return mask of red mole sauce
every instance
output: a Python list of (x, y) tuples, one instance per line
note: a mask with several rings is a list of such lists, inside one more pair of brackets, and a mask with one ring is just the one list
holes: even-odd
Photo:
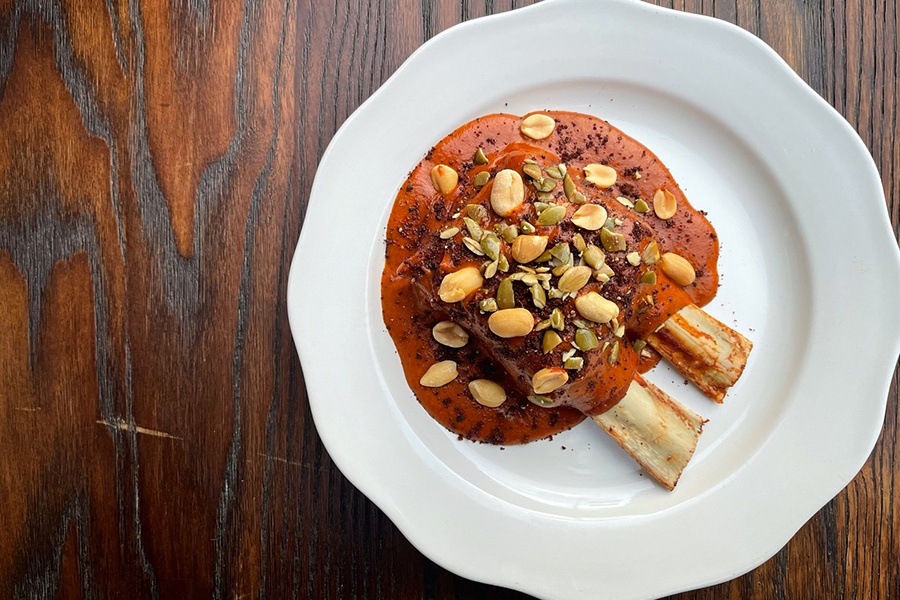
[[(659, 359), (640, 340), (688, 302), (702, 306), (711, 300), (717, 288), (718, 237), (703, 213), (692, 207), (664, 165), (646, 147), (596, 117), (570, 112), (545, 112), (556, 121), (553, 133), (541, 140), (530, 139), (520, 131), (523, 118), (504, 114), (487, 115), (464, 125), (439, 142), (414, 169), (398, 193), (387, 226), (385, 265), (382, 277), (383, 318), (398, 351), (408, 383), (425, 409), (445, 427), (467, 439), (497, 444), (527, 443), (570, 428), (586, 417), (608, 410), (623, 396), (636, 371), (644, 372)], [(595, 270), (589, 282), (574, 295), (535, 302), (530, 282), (513, 281), (515, 306), (530, 310), (538, 326), (526, 336), (502, 339), (490, 331), (483, 303), (495, 300), (500, 282), (516, 273), (527, 274), (513, 258), (502, 229), (523, 222), (536, 226), (533, 234), (548, 237), (547, 250), (568, 244), (575, 266), (582, 260), (581, 240), (604, 251), (608, 282)], [(459, 302), (445, 303), (437, 296), (442, 278), (469, 265), (485, 273), (492, 259), (475, 253), (463, 243), (468, 215), (485, 231), (497, 233), (507, 270), (485, 278), (482, 287)], [(625, 251), (610, 251), (601, 244), (601, 231), (581, 229), (570, 220), (581, 205), (567, 194), (564, 183), (545, 171), (562, 163), (585, 204), (599, 204), (608, 211), (607, 229), (624, 237)], [(517, 170), (525, 183), (525, 204), (504, 219), (492, 210), (490, 197), (495, 175), (503, 169)], [(696, 272), (695, 282), (683, 288), (670, 280), (657, 263), (628, 260), (629, 253), (642, 254), (655, 241), (660, 253), (673, 252), (687, 259)], [(566, 358), (582, 358), (581, 369), (569, 368), (567, 384), (537, 400), (553, 406), (539, 406), (532, 401), (531, 376), (544, 367), (563, 367)], [(614, 322), (599, 325), (580, 318), (573, 299), (593, 291), (618, 305), (620, 312)], [(474, 401), (467, 384), (476, 378), (497, 382), (507, 391), (507, 401), (493, 409)], [(457, 350), (435, 342), (431, 327), (443, 320), (454, 321), (470, 334), (470, 342)], [(420, 385), (419, 380), (433, 363), (450, 359), (458, 364), (458, 377), (437, 389)], [(616, 182), (605, 190), (585, 179), (585, 165), (606, 164), (617, 172)], [(458, 185), (444, 195), (430, 179), (433, 166), (444, 164), (458, 172)], [(674, 196), (677, 208), (673, 217), (663, 220), (654, 213), (653, 198), (663, 188)], [(539, 225), (540, 203), (565, 206), (565, 216), (557, 224)], [(574, 346), (577, 329), (588, 329), (597, 337), (597, 347), (585, 351)], [(542, 262), (532, 261), (523, 266), (534, 271), (542, 268), (554, 292), (559, 281), (545, 255)], [(544, 169), (543, 179), (554, 188), (542, 194), (524, 168), (534, 171), (533, 163)], [(545, 353), (541, 345), (546, 331), (555, 330), (563, 342)], [(548, 326), (555, 307), (565, 318), (562, 329)], [(484, 171), (491, 175), (487, 183), (478, 187), (475, 177)], [(458, 232), (443, 239), (440, 232), (456, 227)], [(474, 160), (480, 148), (487, 162)]]

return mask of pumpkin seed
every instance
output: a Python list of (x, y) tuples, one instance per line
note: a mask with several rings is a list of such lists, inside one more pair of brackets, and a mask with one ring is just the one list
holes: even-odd
[(565, 320), (564, 316), (562, 312), (559, 308), (554, 308), (550, 315), (550, 319), (551, 327), (559, 331), (563, 330), (565, 326)]
[(641, 283), (651, 285), (655, 285), (657, 281), (657, 274), (653, 271), (647, 271), (641, 276), (640, 281)]
[(478, 223), (477, 223), (472, 219), (468, 217), (464, 217), (463, 220), (465, 224), (471, 238), (477, 242), (480, 242), (484, 233), (483, 230)]
[(542, 170), (537, 164), (533, 163), (524, 163), (522, 169), (523, 173), (527, 175), (536, 181), (542, 179)]
[(488, 216), (487, 209), (483, 206), (479, 204), (468, 204), (466, 207), (466, 213), (469, 218), (477, 222), (481, 221)]
[(576, 192), (572, 196), (571, 201), (576, 204), (583, 205), (586, 201), (586, 197), (580, 192)]
[(616, 341), (613, 345), (608, 358), (610, 364), (614, 364), (618, 361), (620, 349), (619, 341)]
[(550, 330), (544, 332), (542, 340), (542, 349), (544, 354), (546, 354), (562, 343), (562, 340), (556, 331)]
[(559, 299), (566, 295), (565, 294), (554, 287), (551, 287), (548, 291), (548, 297), (551, 299)]
[(657, 243), (656, 241), (651, 241), (644, 249), (642, 253), (641, 257), (644, 263), (648, 265), (653, 265), (659, 260), (660, 256)]
[(445, 229), (440, 232), (440, 238), (445, 240), (454, 237), (461, 230), (457, 227), (450, 227)]
[(576, 233), (573, 237), (572, 243), (578, 251), (583, 253), (586, 249), (587, 245), (583, 237), (580, 233)]
[(548, 203), (554, 200), (555, 196), (552, 192), (539, 192), (535, 195), (539, 201)]
[(564, 178), (565, 174), (564, 170), (564, 165), (560, 165), (556, 166), (550, 166), (545, 169), (546, 174), (554, 179), (559, 180)]
[(614, 332), (614, 336), (621, 338), (624, 336), (625, 330), (625, 325), (623, 324), (617, 327)]
[(564, 368), (568, 370), (578, 370), (582, 369), (584, 360), (583, 361), (583, 357), (572, 357), (563, 362)]
[(540, 285), (535, 284), (530, 287), (531, 297), (532, 295), (532, 300), (536, 308), (541, 309), (545, 307), (547, 299), (545, 292)]
[(565, 361), (569, 359), (575, 355), (577, 351), (577, 349), (575, 348), (571, 348), (565, 351), (564, 351), (561, 357), (563, 361)]
[(541, 178), (540, 180), (535, 180), (534, 184), (536, 189), (541, 192), (549, 192), (554, 189), (556, 185), (556, 181), (551, 178)]
[(634, 342), (633, 347), (633, 348), (635, 352), (639, 352), (644, 349), (644, 348), (647, 344), (647, 342), (639, 339)]
[(501, 244), (499, 238), (492, 232), (485, 233), (481, 239), (481, 248), (485, 255), (496, 261), (499, 257)]
[(544, 320), (540, 321), (535, 327), (535, 331), (539, 332), (547, 330), (550, 326), (549, 318)]
[(488, 279), (492, 278), (497, 272), (499, 265), (499, 260), (494, 260), (486, 265), (484, 272), (484, 277)]
[(592, 244), (591, 243), (584, 251), (582, 256), (585, 262), (594, 269), (599, 269), (604, 264), (605, 256), (602, 250)]
[(515, 304), (513, 284), (513, 279), (507, 278), (501, 281), (497, 290), (496, 300), (499, 308), (504, 309), (514, 308)]
[(554, 401), (546, 396), (542, 395), (530, 395), (526, 397), (530, 402), (540, 407), (545, 408), (554, 407)]
[(626, 243), (624, 235), (620, 233), (611, 231), (611, 230), (605, 227), (601, 229), (601, 243), (607, 252), (614, 252), (626, 250)]
[(482, 148), (479, 147), (477, 150), (473, 159), (474, 164), (479, 165), (487, 164), (488, 160)]
[(475, 187), (483, 187), (490, 179), (490, 171), (482, 171), (475, 175), (473, 182)]
[(568, 243), (559, 243), (554, 246), (550, 251), (551, 256), (557, 259), (562, 263), (568, 263), (571, 257), (571, 251)]
[[(558, 277), (560, 277), (566, 273), (571, 267), (568, 263), (564, 263), (557, 266), (552, 270), (552, 274)], [(569, 293), (564, 290), (560, 289), (564, 293)]]
[(484, 254), (479, 243), (470, 237), (463, 237), (463, 244), (473, 253), (477, 256), (484, 256)]
[(628, 208), (633, 208), (635, 207), (635, 203), (628, 198), (623, 196), (618, 196), (616, 199), (619, 203)]
[(532, 286), (538, 283), (537, 277), (531, 273), (525, 273), (521, 279), (521, 280), (525, 285)]
[(508, 272), (510, 266), (508, 260), (504, 254), (501, 254), (498, 261), (498, 270), (504, 273)]
[(567, 173), (563, 180), (563, 187), (565, 195), (567, 199), (572, 200), (572, 196), (576, 193), (576, 189), (575, 184), (571, 177)]
[(543, 202), (534, 202), (533, 205), (536, 212), (539, 215), (545, 210), (551, 206), (549, 203)]
[(530, 223), (526, 221), (522, 221), (519, 226), (522, 233), (527, 234), (533, 234), (536, 230), (535, 226)]
[(480, 301), (479, 306), (480, 310), (485, 313), (494, 312), (498, 310), (498, 304), (494, 298), (488, 298)]
[(574, 340), (574, 343), (577, 348), (585, 352), (599, 347), (599, 341), (595, 333), (591, 329), (585, 328), (579, 328), (576, 332)]
[(562, 221), (566, 214), (566, 207), (557, 205), (546, 209), (540, 215), (538, 219), (538, 224), (545, 226), (552, 226), (557, 224)]
[(645, 213), (649, 211), (649, 207), (647, 203), (642, 199), (638, 199), (634, 204), (634, 210), (639, 213)]
[(518, 227), (514, 224), (505, 227), (502, 229), (500, 235), (506, 242), (511, 244), (518, 236)]
[(639, 253), (635, 252), (631, 252), (626, 255), (627, 262), (633, 266), (638, 266), (641, 262), (641, 257)]

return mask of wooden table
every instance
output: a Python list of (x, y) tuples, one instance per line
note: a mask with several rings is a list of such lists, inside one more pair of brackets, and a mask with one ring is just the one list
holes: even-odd
[[(460, 21), (513, 8), (508, 1), (397, 0), (362, 3), (164, 1), (27, 2), (0, 2), (0, 598), (510, 598), (522, 595), (455, 577), (418, 553), (377, 508), (347, 482), (329, 459), (313, 427), (285, 310), (286, 279), (318, 159), (337, 128), (424, 40)], [(715, 15), (761, 36), (859, 131), (880, 169), (895, 232), (900, 224), (899, 6), (892, 0), (699, 0), (675, 3), (677, 9)], [(888, 598), (900, 595), (900, 483), (892, 469), (900, 460), (896, 373), (883, 434), (861, 473), (770, 561), (738, 580), (677, 598)]]

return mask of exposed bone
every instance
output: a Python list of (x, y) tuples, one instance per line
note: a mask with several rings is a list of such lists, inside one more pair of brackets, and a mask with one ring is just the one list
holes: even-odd
[(648, 344), (658, 352), (706, 395), (718, 403), (722, 403), (727, 390), (737, 382), (745, 367), (752, 343), (742, 335), (711, 316), (693, 304), (689, 304), (673, 315), (657, 330), (645, 338)]

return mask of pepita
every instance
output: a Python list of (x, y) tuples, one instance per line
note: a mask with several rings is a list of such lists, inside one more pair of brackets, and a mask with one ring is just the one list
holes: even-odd
[(553, 190), (556, 185), (556, 181), (551, 178), (542, 178), (539, 180), (535, 180), (534, 184), (536, 189), (541, 192), (549, 192)]
[(527, 234), (533, 234), (536, 230), (535, 226), (530, 223), (526, 221), (522, 221), (519, 226), (522, 233)]
[(626, 241), (624, 235), (604, 227), (600, 230), (601, 244), (607, 252), (614, 252), (626, 250)]
[(577, 191), (572, 195), (571, 202), (581, 205), (586, 203), (586, 196), (580, 192)]
[(543, 336), (542, 343), (542, 349), (544, 354), (547, 354), (560, 344), (562, 343), (562, 340), (556, 331), (550, 330), (546, 330)]
[(620, 346), (619, 341), (616, 341), (612, 346), (609, 355), (608, 359), (610, 364), (616, 364), (619, 358)]
[(659, 260), (660, 256), (657, 243), (656, 241), (652, 241), (643, 249), (641, 257), (643, 262), (648, 265), (654, 265)]
[(579, 328), (576, 332), (574, 340), (574, 343), (577, 348), (584, 352), (597, 348), (599, 345), (599, 341), (595, 333), (591, 329), (583, 328)]
[(641, 284), (655, 285), (657, 281), (657, 274), (653, 271), (648, 271), (643, 273), (640, 279)]
[(463, 237), (463, 244), (473, 253), (477, 256), (484, 256), (484, 254), (479, 243), (471, 237)]
[(646, 202), (642, 199), (638, 199), (634, 204), (634, 210), (639, 213), (645, 213), (649, 211), (649, 207)]
[(506, 278), (501, 281), (498, 287), (496, 295), (497, 302), (500, 309), (505, 309), (514, 308), (515, 304), (513, 284), (513, 280), (510, 278)]
[(557, 180), (563, 179), (564, 173), (559, 166), (550, 166), (545, 169), (546, 174), (550, 177)]
[(554, 406), (554, 401), (548, 397), (541, 395), (528, 395), (527, 398), (531, 403), (543, 408), (549, 408)]
[(570, 370), (579, 370), (583, 368), (583, 364), (584, 360), (583, 357), (571, 357), (565, 361), (563, 365), (565, 369)]
[(523, 173), (535, 180), (539, 180), (543, 177), (541, 168), (535, 163), (524, 163), (522, 169)]
[(604, 264), (605, 256), (602, 250), (591, 244), (584, 251), (582, 256), (585, 262), (591, 267), (598, 270)]
[(563, 180), (563, 187), (565, 195), (567, 199), (572, 200), (572, 196), (576, 193), (576, 189), (575, 184), (571, 177), (567, 173)]
[(473, 182), (474, 186), (479, 188), (485, 186), (490, 179), (490, 171), (481, 171), (474, 176)]
[(477, 150), (473, 159), (474, 164), (479, 165), (487, 164), (489, 162), (482, 148), (479, 147)]
[(487, 313), (494, 312), (498, 310), (498, 306), (496, 300), (493, 298), (487, 298), (479, 301), (479, 308), (483, 313)]
[(619, 203), (628, 208), (633, 208), (635, 207), (635, 203), (628, 198), (623, 196), (618, 196), (616, 199)]
[(492, 232), (483, 233), (481, 240), (481, 248), (485, 255), (494, 260), (498, 260), (500, 253), (501, 243), (497, 235)]
[(454, 237), (461, 230), (457, 227), (450, 227), (445, 229), (440, 232), (440, 238), (445, 240)]
[(550, 318), (551, 327), (558, 331), (562, 331), (565, 326), (565, 320), (564, 315), (559, 308), (554, 308), (551, 313)]
[(518, 237), (518, 228), (514, 223), (513, 225), (509, 225), (503, 228), (501, 232), (501, 236), (507, 243), (512, 244), (514, 240)]
[(486, 265), (484, 271), (484, 278), (489, 279), (496, 275), (499, 265), (499, 260), (494, 260)]
[(580, 233), (576, 233), (573, 237), (572, 242), (573, 245), (578, 251), (583, 253), (586, 249), (587, 245), (583, 237)]
[(641, 255), (636, 252), (631, 252), (626, 255), (627, 262), (633, 266), (638, 266), (641, 262)]
[(546, 209), (540, 215), (538, 219), (538, 224), (544, 226), (552, 226), (558, 224), (566, 216), (566, 207), (557, 205)]
[(545, 307), (547, 299), (546, 294), (542, 287), (537, 284), (533, 284), (530, 288), (533, 303), (537, 309), (541, 309)]
[(466, 213), (468, 217), (478, 223), (485, 219), (488, 215), (487, 209), (483, 205), (479, 204), (468, 204), (466, 207)]

